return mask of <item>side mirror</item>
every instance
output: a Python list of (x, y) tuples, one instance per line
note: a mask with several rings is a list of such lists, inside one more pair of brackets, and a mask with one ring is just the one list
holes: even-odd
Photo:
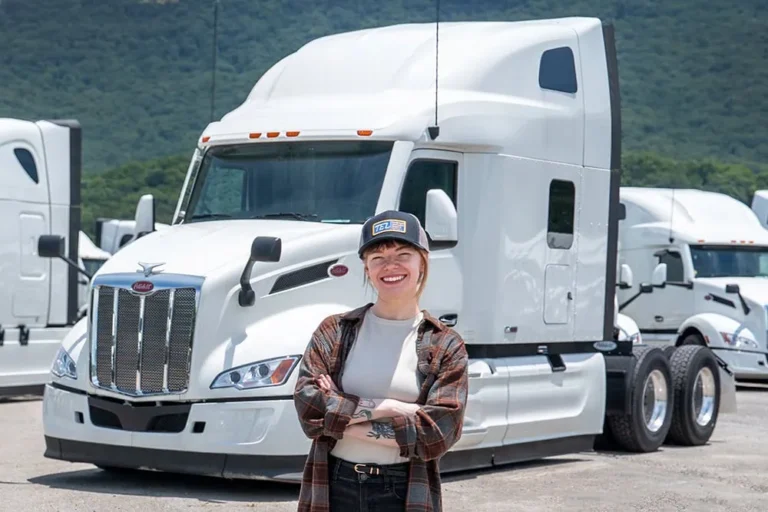
[(139, 199), (136, 210), (135, 216), (134, 239), (135, 241), (145, 235), (155, 231), (155, 202), (153, 194), (145, 194)]
[(66, 249), (65, 238), (59, 235), (41, 235), (38, 239), (38, 245), (37, 252), (39, 257), (44, 258), (58, 258), (62, 260), (70, 266), (74, 268), (81, 274), (90, 279), (93, 277), (79, 265), (66, 256)]
[(737, 284), (727, 284), (725, 287), (725, 292), (729, 294), (739, 294), (740, 292), (740, 286)]
[(44, 258), (57, 258), (64, 257), (66, 248), (65, 245), (65, 238), (59, 235), (41, 235), (38, 240), (38, 256)]
[(663, 287), (667, 280), (667, 263), (659, 263), (654, 270), (652, 276), (652, 285), (658, 287)]
[(622, 264), (620, 267), (619, 287), (622, 289), (632, 288), (633, 284), (633, 276), (631, 268), (626, 264)]
[(457, 212), (449, 196), (441, 189), (430, 189), (427, 193), (425, 215), (425, 224), (424, 229), (428, 234), (432, 242), (456, 242), (458, 238), (458, 231)]
[(281, 255), (281, 239), (276, 237), (264, 236), (257, 236), (252, 242), (249, 258), (240, 279), (241, 289), (238, 296), (239, 305), (242, 307), (252, 306), (255, 302), (255, 294), (249, 282), (253, 266), (256, 261), (265, 262), (279, 262)]

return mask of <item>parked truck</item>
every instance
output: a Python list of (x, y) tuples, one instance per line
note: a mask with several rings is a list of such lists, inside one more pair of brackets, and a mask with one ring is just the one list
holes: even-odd
[[(721, 378), (716, 360), (705, 346), (684, 347), (668, 357), (662, 350), (614, 336), (621, 142), (618, 71), (612, 26), (588, 17), (520, 22), (460, 22), (439, 24), (438, 88), (435, 87), (435, 24), (406, 24), (320, 37), (279, 61), (259, 79), (241, 105), (203, 130), (182, 187), (172, 225), (126, 245), (101, 267), (93, 279), (89, 314), (66, 337), (56, 368), (66, 361), (66, 372), (55, 373), (46, 389), (43, 410), (46, 457), (101, 466), (142, 468), (228, 477), (299, 480), (310, 443), (300, 427), (292, 397), (299, 362), (314, 330), (326, 316), (347, 311), (373, 299), (356, 252), (362, 223), (377, 212), (392, 208), (416, 214), (430, 236), (430, 278), (420, 304), (463, 336), (469, 355), (469, 394), (462, 437), (441, 460), (442, 472), (484, 467), (591, 449), (597, 436), (609, 436), (629, 451), (650, 452), (666, 441), (690, 445), (707, 443), (718, 418)], [(695, 421), (701, 408), (693, 381), (679, 376), (710, 371), (714, 383), (703, 427)], [(40, 252), (56, 258), (61, 240), (43, 236)]]
[(626, 209), (626, 218), (620, 222), (620, 262), (629, 266), (638, 282), (637, 286), (618, 290), (620, 310), (637, 321), (645, 343), (669, 346), (708, 346), (735, 376), (737, 380), (768, 380), (768, 280), (768, 233), (749, 206), (728, 195), (700, 190), (621, 187), (621, 201)]
[(77, 122), (68, 120), (40, 121), (0, 118), (0, 214), (4, 220), (0, 225), (0, 282), (4, 291), (0, 295), (0, 394), (13, 395), (37, 392), (50, 380), (51, 364), (64, 338), (78, 319), (79, 306), (77, 265), (73, 267), (59, 261), (38, 256), (38, 238), (42, 235), (59, 235), (63, 238), (62, 253), (73, 262), (79, 261), (81, 145), (81, 129)]

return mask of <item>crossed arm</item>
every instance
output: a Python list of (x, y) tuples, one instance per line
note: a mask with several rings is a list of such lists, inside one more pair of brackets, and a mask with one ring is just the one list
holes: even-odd
[[(378, 399), (360, 398), (357, 405), (344, 431), (344, 436), (352, 437), (390, 447), (398, 447), (395, 437), (395, 432), (390, 419), (396, 416), (406, 416), (413, 417), (420, 407), (416, 404), (408, 403), (392, 399)], [(320, 375), (317, 380), (319, 387), (325, 392), (339, 392), (329, 375)]]

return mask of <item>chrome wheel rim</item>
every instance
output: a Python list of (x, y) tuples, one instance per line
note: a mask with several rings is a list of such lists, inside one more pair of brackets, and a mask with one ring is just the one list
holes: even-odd
[(668, 387), (667, 380), (661, 370), (655, 369), (647, 377), (644, 385), (643, 404), (643, 412), (646, 428), (653, 433), (658, 432), (664, 424), (666, 417), (668, 401)]
[(715, 379), (713, 373), (709, 367), (703, 367), (698, 371), (692, 390), (692, 401), (693, 415), (696, 419), (696, 423), (700, 426), (705, 426), (711, 421), (714, 414), (715, 402), (715, 391), (716, 393)]

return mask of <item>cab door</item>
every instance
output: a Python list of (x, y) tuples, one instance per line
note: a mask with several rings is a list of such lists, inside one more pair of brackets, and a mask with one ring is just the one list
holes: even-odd
[[(463, 154), (458, 152), (420, 149), (412, 152), (400, 191), (398, 210), (414, 214), (424, 226), (425, 222), (426, 198), (428, 190), (437, 188), (444, 190), (458, 210), (457, 202), (460, 170), (462, 166)], [(420, 301), (421, 306), (446, 324), (461, 332), (462, 284), (462, 274), (455, 254), (460, 250), (461, 232), (457, 243), (430, 242), (429, 273), (428, 281)]]

